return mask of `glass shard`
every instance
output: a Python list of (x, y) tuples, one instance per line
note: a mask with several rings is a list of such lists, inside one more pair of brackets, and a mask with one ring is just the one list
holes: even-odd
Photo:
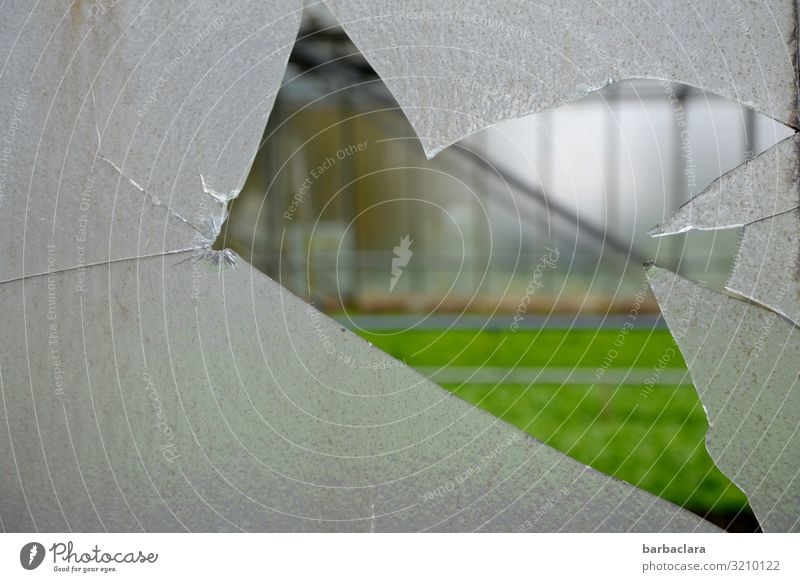
[(22, 279), (0, 285), (0, 305), (6, 325), (26, 338), (5, 341), (1, 352), (3, 421), (9, 426), (0, 437), (0, 473), (4, 492), (0, 508), (6, 530), (288, 531), (527, 530), (538, 531), (716, 531), (716, 527), (678, 507), (578, 463), (443, 390), (344, 329), (239, 259), (233, 268), (188, 252), (119, 262)]
[(727, 284), (728, 289), (763, 305), (786, 317), (800, 327), (800, 211), (795, 210), (750, 224), (744, 228), (744, 233), (735, 268)]
[(800, 206), (800, 135), (796, 134), (780, 142), (771, 148), (720, 177), (701, 193), (679, 209), (677, 213), (651, 231), (651, 235), (660, 236), (682, 232), (692, 229), (707, 230), (743, 226), (791, 210)]
[[(591, 470), (454, 397), (346, 331), (231, 254), (209, 249), (250, 165), (298, 29), (302, 2), (228, 3), (179, 1), (157, 4), (51, 2), (12, 6), (5, 16), (0, 46), (6, 65), (0, 74), (0, 129), (5, 130), (0, 198), (0, 306), (7, 335), (0, 350), (0, 399), (6, 430), (0, 432), (0, 511), (4, 528), (13, 531), (237, 531), (503, 530), (508, 531), (718, 531), (712, 524), (631, 486)], [(612, 2), (602, 9), (574, 2), (564, 7), (513, 2), (487, 7), (474, 0), (452, 12), (422, 13), (434, 3), (411, 2), (399, 9), (387, 2), (330, 2), (340, 14), (359, 15), (344, 22), (390, 84), (432, 153), (485, 125), (575, 98), (620, 77), (649, 76), (679, 80), (741, 100), (778, 119), (796, 126), (793, 59), (774, 56), (794, 53), (794, 2), (772, 0), (769, 12), (742, 7), (744, 18), (722, 17), (715, 7), (693, 6), (712, 34), (683, 26), (690, 3), (670, 2), (630, 19), (627, 2)], [(706, 68), (697, 73), (690, 55), (675, 52), (664, 22), (675, 24), (680, 43), (703, 57)], [(736, 28), (743, 22), (760, 32), (757, 44)], [(649, 53), (664, 46), (671, 49), (658, 60)]]
[(385, 81), (413, 125), (429, 157), (467, 135), (505, 119), (521, 117), (560, 103), (574, 101), (619, 79), (652, 78), (675, 81), (704, 89), (744, 104), (793, 127), (797, 127), (796, 44), (796, 4), (794, 0), (770, 0), (758, 3), (737, 3), (723, 9), (715, 3), (673, 0), (633, 7), (625, 0), (586, 3), (582, 0), (506, 1), (502, 2), (421, 0), (398, 2), (390, 0), (328, 0), (326, 2), (360, 50)]
[(650, 266), (647, 273), (663, 314), (688, 365), (693, 381), (710, 420), (707, 447), (716, 464), (746, 493), (764, 531), (775, 532), (800, 531), (800, 462), (796, 453), (800, 448), (800, 396), (798, 366), (800, 359), (800, 339), (798, 328), (780, 316), (759, 306), (720, 294), (685, 279), (665, 269)]
[(225, 203), (210, 192), (236, 192), (244, 181), (281, 79), (299, 27), (302, 1), (231, 3), (181, 1), (146, 6), (134, 3), (45, 2), (36, 4), (16, 3), (4, 10), (2, 38), (20, 40), (4, 48), (5, 65), (0, 72), (0, 130), (3, 134), (0, 228), (4, 242), (0, 260), (0, 281), (103, 262), (183, 250), (210, 243), (224, 218)]

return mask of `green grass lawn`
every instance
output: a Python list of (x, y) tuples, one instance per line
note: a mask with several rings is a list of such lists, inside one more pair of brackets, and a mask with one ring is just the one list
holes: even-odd
[[(411, 366), (421, 367), (438, 365), (475, 366), (577, 367), (595, 369), (615, 350), (617, 354), (611, 368), (653, 367), (658, 360), (674, 343), (668, 331), (631, 330), (624, 336), (620, 346), (615, 345), (619, 330), (570, 330), (548, 329), (538, 331), (489, 331), (463, 330), (443, 332), (437, 331), (382, 332), (362, 334), (370, 342)], [(676, 356), (667, 362), (667, 367), (685, 369), (685, 363), (676, 351)]]
[[(638, 385), (539, 384), (528, 386), (516, 384), (487, 385), (477, 384), (450, 384), (443, 386), (460, 397), (490, 412), (576, 459), (601, 471), (633, 484), (733, 529), (753, 529), (754, 523), (745, 496), (715, 467), (704, 446), (707, 420), (694, 388), (690, 386), (655, 385), (649, 391)], [(622, 342), (618, 341), (619, 330), (547, 330), (539, 331), (418, 331), (389, 335), (385, 332), (361, 334), (369, 341), (413, 367), (454, 366), (597, 368), (610, 363), (611, 368), (624, 369), (633, 367), (653, 370), (658, 366), (674, 369), (686, 369), (678, 352), (666, 362), (664, 356), (675, 345), (667, 330), (630, 331)]]

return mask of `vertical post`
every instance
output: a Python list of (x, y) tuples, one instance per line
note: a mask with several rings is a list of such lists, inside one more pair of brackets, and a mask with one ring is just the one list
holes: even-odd
[(605, 100), (608, 113), (606, 117), (605, 139), (606, 147), (605, 170), (604, 174), (606, 211), (605, 232), (606, 236), (611, 235), (616, 237), (619, 229), (619, 218), (620, 206), (619, 202), (620, 164), (620, 137), (621, 129), (619, 125), (619, 106), (620, 94), (619, 85), (612, 85), (606, 91), (608, 96)]
[[(685, 85), (676, 86), (672, 85), (675, 97), (675, 101), (672, 109), (673, 145), (672, 149), (673, 157), (672, 169), (673, 173), (673, 186), (671, 190), (669, 214), (673, 213), (686, 202), (689, 194), (684, 173), (685, 169), (684, 159), (681, 151), (682, 137), (682, 128), (675, 117), (678, 113), (684, 116), (685, 121), (688, 125), (688, 116), (686, 108), (688, 89)], [(679, 273), (685, 241), (678, 236), (667, 237), (669, 257), (674, 272)]]

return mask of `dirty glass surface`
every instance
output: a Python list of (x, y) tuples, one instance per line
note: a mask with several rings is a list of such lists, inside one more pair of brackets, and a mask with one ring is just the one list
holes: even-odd
[[(0, 306), (5, 334), (0, 352), (0, 389), (4, 430), (0, 432), (0, 515), (6, 530), (81, 531), (295, 531), (499, 530), (506, 531), (715, 531), (717, 527), (656, 497), (587, 468), (435, 386), (332, 321), (230, 252), (210, 249), (249, 168), (297, 33), (302, 5), (298, 2), (9, 3), (0, 38), (3, 157), (0, 208)], [(748, 4), (721, 16), (715, 6), (674, 0), (633, 12), (627, 3), (401, 3), (330, 0), (331, 9), (397, 97), (429, 155), (484, 126), (579, 97), (620, 78), (647, 76), (689, 83), (743, 103), (796, 127), (796, 4), (785, 0)], [(694, 312), (683, 314), (693, 286), (651, 269), (653, 283), (700, 392), (726, 446), (709, 445), (720, 467), (743, 485), (767, 530), (797, 528), (796, 451), (798, 357), (793, 325), (771, 311), (701, 293)], [(747, 220), (713, 218), (712, 227), (755, 223), (794, 208), (786, 169), (795, 163), (793, 140), (762, 162), (777, 172), (770, 210), (747, 214)], [(729, 393), (742, 368), (727, 365), (721, 385), (710, 368), (750, 347), (737, 324), (754, 333), (770, 321), (766, 347), (734, 399)], [(751, 269), (744, 254), (730, 286), (747, 291)], [(791, 307), (758, 289), (746, 294), (792, 317)], [(772, 256), (774, 246), (752, 229), (748, 249)], [(797, 249), (789, 245), (776, 260), (788, 265)], [(686, 335), (674, 330), (683, 317), (691, 321)], [(728, 193), (718, 202), (728, 212)]]
[(452, 530), (713, 531), (717, 527), (656, 497), (590, 469), (448, 393), (353, 335), (243, 262), (221, 267), (192, 251), (89, 267), (81, 290), (76, 289), (77, 270), (17, 280), (0, 287), (0, 301), (8, 326), (25, 331), (26, 341), (4, 349), (2, 373), (4, 410), (3, 459), (5, 527), (25, 530), (358, 531)]
[(796, 209), (745, 226), (735, 268), (727, 285), (727, 289), (761, 304), (786, 317), (796, 325), (800, 325), (800, 212)]
[(210, 246), (225, 216), (225, 203), (242, 185), (281, 80), (299, 26), (301, 7), (299, 2), (197, 3), (183, 1), (160, 4), (61, 2), (39, 3), (15, 2), (3, 9), (2, 85), (5, 157), (0, 229), (7, 244), (0, 256), (0, 281), (104, 262)]
[(689, 366), (694, 383), (709, 418), (708, 449), (718, 466), (745, 491), (764, 531), (798, 531), (800, 527), (797, 505), (800, 494), (800, 464), (797, 453), (800, 443), (800, 400), (798, 369), (800, 358), (800, 338), (797, 327), (779, 315), (744, 301), (723, 295), (659, 267), (649, 267), (648, 275), (665, 317)]
[[(720, 177), (666, 220), (651, 231), (652, 236), (660, 236), (682, 232), (693, 229), (706, 230), (739, 227), (787, 212), (800, 206), (800, 185), (797, 180), (800, 175), (798, 143), (800, 138), (796, 134), (780, 142), (771, 148)], [(754, 232), (755, 228), (744, 231)]]

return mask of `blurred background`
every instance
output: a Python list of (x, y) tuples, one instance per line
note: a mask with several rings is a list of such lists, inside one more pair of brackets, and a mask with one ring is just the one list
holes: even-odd
[(686, 86), (645, 79), (616, 83), (579, 101), (475, 133), (427, 161), (416, 135), (384, 84), (323, 6), (308, 10), (252, 170), (216, 245), (230, 248), (285, 287), (446, 388), (585, 463), (681, 505), (733, 531), (754, 531), (758, 527), (742, 493), (712, 463), (703, 444), (708, 421), (646, 281), (641, 263), (649, 260), (721, 290), (730, 272), (740, 236), (738, 228), (651, 238), (647, 232), (722, 174), (792, 134), (789, 129), (742, 106)]

